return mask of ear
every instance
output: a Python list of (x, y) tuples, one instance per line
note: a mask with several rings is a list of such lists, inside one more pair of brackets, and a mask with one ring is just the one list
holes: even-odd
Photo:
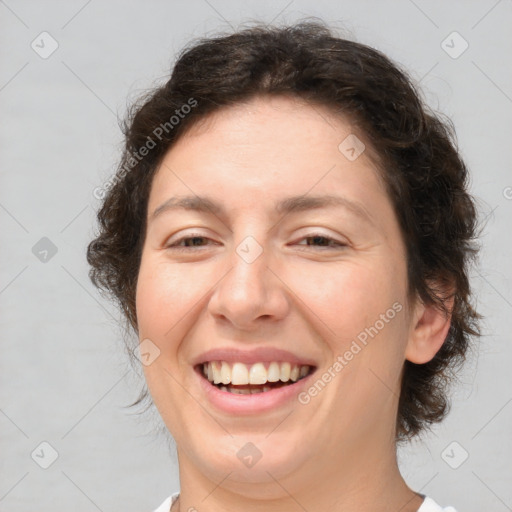
[(405, 358), (413, 363), (420, 364), (426, 363), (433, 359), (442, 346), (447, 337), (450, 326), (454, 301), (452, 292), (445, 301), (446, 306), (449, 312), (447, 315), (435, 305), (426, 305), (419, 298), (416, 302), (412, 316), (408, 342), (406, 347)]

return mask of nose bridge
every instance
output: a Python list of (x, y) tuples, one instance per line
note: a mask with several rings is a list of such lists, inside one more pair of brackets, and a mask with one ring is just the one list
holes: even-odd
[(247, 328), (254, 327), (254, 322), (261, 317), (280, 317), (285, 314), (286, 300), (279, 288), (279, 283), (267, 267), (271, 263), (272, 257), (271, 250), (261, 235), (256, 234), (246, 235), (239, 242), (234, 244), (231, 252), (228, 257), (231, 269), (219, 283), (210, 301), (210, 310), (215, 316), (222, 315), (238, 328)]
[(229, 277), (229, 286), (227, 291), (232, 294), (232, 298), (238, 302), (240, 308), (246, 307), (251, 303), (253, 307), (264, 302), (267, 294), (267, 290), (268, 280), (266, 274), (270, 256), (268, 246), (264, 247), (253, 235), (248, 235), (240, 242), (234, 246), (234, 251), (230, 256), (230, 260), (232, 267)]
[(263, 292), (265, 278), (266, 266), (269, 262), (271, 258), (268, 236), (266, 229), (265, 219), (258, 218), (254, 217), (254, 209), (250, 208), (241, 213), (233, 226), (233, 251), (229, 256), (230, 262), (233, 267), (230, 273), (233, 281), (242, 288), (238, 291), (243, 294), (245, 286), (254, 288), (255, 293), (259, 287), (259, 292)]

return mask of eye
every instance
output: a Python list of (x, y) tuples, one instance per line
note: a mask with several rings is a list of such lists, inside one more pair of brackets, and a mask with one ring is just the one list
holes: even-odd
[[(207, 241), (213, 241), (209, 238), (199, 234), (193, 234), (179, 238), (174, 242), (167, 245), (165, 249), (169, 249), (183, 251), (193, 250), (195, 248), (208, 246)], [(321, 234), (311, 234), (302, 238), (301, 241), (312, 242), (304, 244), (308, 247), (323, 247), (327, 249), (332, 249), (346, 247), (347, 244)], [(304, 246), (301, 242), (296, 244)]]
[[(195, 247), (203, 247), (205, 244), (202, 242), (212, 240), (200, 234), (190, 234), (192, 235), (185, 236), (172, 243), (168, 244), (165, 249), (169, 249), (181, 251), (186, 251), (194, 248)], [(181, 244), (184, 243), (184, 245)]]
[[(306, 246), (313, 246), (331, 248), (335, 249), (336, 248), (346, 247), (347, 244), (326, 236), (322, 234), (311, 234), (301, 239), (306, 241), (312, 240), (312, 243), (306, 243)], [(303, 244), (296, 244), (299, 245), (305, 245)]]

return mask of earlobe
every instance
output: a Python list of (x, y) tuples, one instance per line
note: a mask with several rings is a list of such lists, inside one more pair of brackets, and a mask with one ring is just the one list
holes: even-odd
[(419, 302), (414, 311), (414, 316), (412, 320), (408, 343), (406, 347), (405, 356), (407, 360), (416, 364), (423, 364), (428, 362), (433, 359), (442, 346), (448, 334), (451, 323), (451, 313), (454, 301), (453, 296), (445, 301), (449, 313), (444, 312), (440, 308), (433, 304), (426, 304)]

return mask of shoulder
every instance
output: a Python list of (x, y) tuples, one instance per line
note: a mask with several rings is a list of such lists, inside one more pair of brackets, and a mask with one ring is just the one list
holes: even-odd
[[(422, 504), (418, 510), (418, 512), (457, 512), (456, 509), (450, 506), (446, 507), (442, 507), (437, 504), (434, 500), (426, 496)], [(153, 512), (169, 512), (172, 505), (179, 496), (179, 491), (170, 496), (165, 499)]]
[(438, 505), (435, 501), (427, 496), (425, 498), (422, 504), (418, 510), (418, 512), (457, 512), (456, 509), (450, 506), (446, 507), (442, 507)]
[(157, 508), (152, 511), (155, 512), (170, 512), (171, 507), (172, 505), (178, 497), (180, 492), (176, 492), (170, 496), (165, 499)]

